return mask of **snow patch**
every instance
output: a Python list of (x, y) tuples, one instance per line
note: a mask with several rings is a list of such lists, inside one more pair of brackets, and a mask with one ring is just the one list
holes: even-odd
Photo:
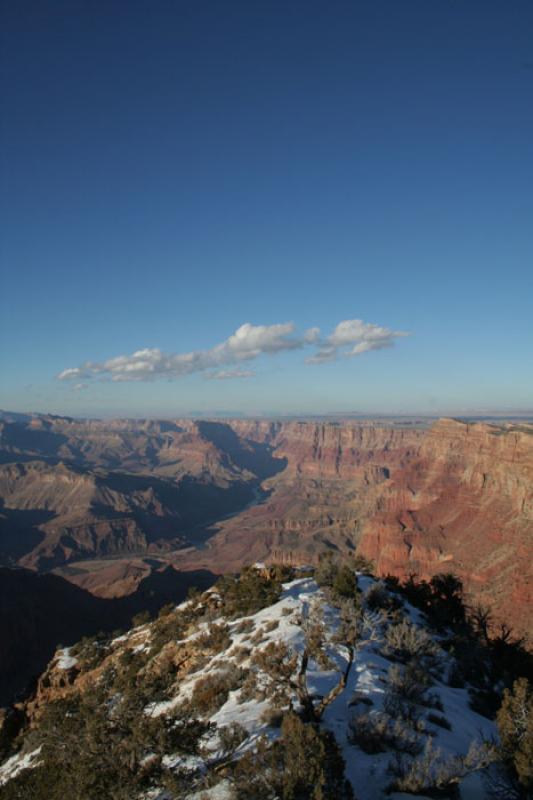
[(10, 780), (14, 778), (25, 769), (31, 769), (39, 766), (40, 762), (36, 760), (43, 748), (39, 747), (27, 754), (18, 753), (7, 760), (0, 768), (0, 787)]
[(63, 670), (67, 670), (73, 667), (78, 664), (78, 659), (75, 657), (70, 655), (70, 648), (65, 648), (59, 651), (60, 655), (56, 663), (57, 668)]

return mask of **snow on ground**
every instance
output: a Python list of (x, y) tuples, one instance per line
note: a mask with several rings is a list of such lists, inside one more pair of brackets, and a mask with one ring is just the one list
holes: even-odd
[(70, 655), (70, 648), (67, 647), (59, 651), (59, 657), (56, 663), (57, 668), (64, 670), (70, 669), (78, 663), (78, 659), (75, 657)]
[[(382, 709), (388, 670), (392, 662), (379, 653), (380, 643), (380, 639), (364, 643), (357, 650), (349, 673), (346, 687), (326, 709), (321, 724), (334, 733), (346, 762), (346, 772), (359, 800), (377, 800), (386, 796), (386, 789), (392, 780), (386, 769), (394, 755), (392, 751), (369, 755), (348, 741), (349, 722), (362, 707), (374, 714)], [(223, 669), (231, 660), (231, 651), (238, 646), (250, 646), (250, 639), (260, 628), (263, 632), (262, 641), (252, 648), (256, 652), (272, 642), (283, 641), (291, 651), (301, 654), (305, 646), (305, 638), (300, 622), (310, 615), (313, 619), (319, 604), (329, 633), (339, 625), (338, 610), (327, 604), (322, 592), (312, 578), (303, 578), (284, 584), (281, 598), (277, 603), (245, 618), (253, 624), (253, 631), (237, 632), (243, 619), (230, 622), (231, 648), (215, 656), (199, 675), (189, 676), (180, 689), (179, 696), (152, 709), (152, 713), (165, 713), (190, 694), (198, 677)], [(443, 755), (466, 754), (472, 741), (493, 737), (496, 733), (494, 724), (470, 709), (467, 689), (452, 688), (438, 681), (429, 689), (441, 700), (443, 711), (434, 712), (443, 715), (451, 725), (451, 731), (427, 721), (427, 729)], [(240, 689), (230, 693), (227, 702), (209, 719), (220, 727), (239, 722), (249, 735), (237, 752), (243, 752), (253, 746), (260, 735), (279, 736), (279, 730), (271, 728), (262, 720), (262, 714), (269, 706), (268, 700), (239, 702)], [(310, 659), (307, 675), (308, 686), (312, 696), (322, 697), (337, 685), (341, 673), (348, 667), (348, 651), (346, 647), (330, 643), (328, 653), (334, 665), (332, 669), (321, 669)], [(482, 800), (480, 777), (473, 775), (462, 783), (462, 800)], [(413, 624), (425, 626), (423, 613), (404, 602), (404, 611)], [(375, 581), (368, 576), (359, 576), (359, 586), (365, 592)], [(379, 615), (370, 615), (377, 629), (382, 622)], [(441, 659), (444, 668), (450, 657), (442, 650)], [(372, 703), (368, 706), (356, 705), (360, 697)], [(389, 795), (395, 800), (410, 796), (401, 793)], [(422, 709), (421, 714), (426, 717), (432, 709)], [(250, 663), (248, 658), (240, 664), (245, 667)], [(217, 746), (211, 741), (207, 746), (212, 748)]]
[(234, 796), (231, 785), (228, 780), (223, 780), (215, 786), (209, 789), (200, 791), (189, 795), (188, 800), (232, 800)]
[(10, 758), (0, 766), (0, 786), (6, 783), (25, 769), (32, 768), (38, 766), (39, 761), (36, 761), (41, 751), (41, 747), (38, 748), (29, 753), (24, 754), (20, 752)]
[[(349, 724), (356, 714), (365, 711), (372, 715), (382, 712), (389, 668), (393, 662), (383, 655), (384, 618), (376, 613), (367, 613), (369, 625), (355, 651), (351, 667), (348, 647), (330, 640), (340, 623), (339, 610), (327, 602), (323, 592), (311, 577), (285, 582), (278, 602), (251, 615), (228, 622), (231, 645), (225, 650), (213, 656), (207, 664), (181, 681), (177, 694), (147, 707), (145, 713), (155, 716), (169, 713), (190, 696), (198, 679), (215, 674), (233, 664), (245, 668), (250, 666), (250, 655), (242, 659), (242, 648), (249, 648), (252, 656), (270, 643), (284, 642), (290, 653), (302, 655), (306, 644), (303, 622), (307, 619), (313, 622), (323, 616), (329, 641), (326, 649), (331, 665), (324, 670), (310, 658), (307, 673), (307, 684), (311, 696), (319, 700), (339, 684), (340, 677), (349, 667), (347, 684), (326, 708), (322, 720), (322, 726), (334, 733), (346, 763), (346, 775), (352, 784), (358, 800), (379, 800), (387, 796), (394, 800), (407, 800), (411, 795), (401, 793), (385, 794), (392, 777), (386, 770), (394, 755), (392, 750), (383, 753), (367, 754), (349, 741)], [(430, 734), (435, 745), (445, 755), (466, 755), (471, 742), (495, 737), (496, 729), (493, 723), (470, 709), (467, 689), (452, 688), (436, 679), (429, 690), (442, 702), (442, 711), (434, 712), (445, 717), (452, 727), (448, 730), (428, 720), (429, 708), (420, 708), (421, 717), (426, 719), (426, 739)], [(209, 719), (220, 728), (237, 722), (248, 734), (237, 750), (237, 755), (251, 749), (262, 734), (273, 740), (279, 735), (279, 729), (271, 727), (264, 721), (263, 714), (270, 706), (270, 701), (260, 697), (243, 700), (240, 689), (230, 692), (227, 700)], [(207, 763), (218, 758), (219, 737), (211, 735), (204, 740), (204, 757), (168, 755), (165, 762), (171, 767), (185, 767), (203, 772)], [(0, 785), (26, 768), (36, 766), (39, 749), (25, 755), (17, 754), (0, 767)], [(483, 787), (479, 775), (470, 775), (461, 785), (461, 800), (484, 800)], [(126, 641), (135, 645), (135, 653), (148, 647), (149, 626), (144, 626), (112, 641), (115, 646)], [(212, 789), (190, 795), (190, 799), (228, 800), (230, 789), (228, 781), (224, 780)], [(424, 614), (403, 601), (402, 610), (410, 621), (418, 626), (427, 627)], [(56, 665), (61, 669), (68, 669), (78, 663), (66, 647), (60, 654)], [(358, 584), (364, 594), (375, 582), (374, 578), (359, 574)], [(447, 674), (452, 659), (441, 649), (439, 657), (442, 675)], [(182, 643), (191, 642), (210, 627), (204, 621)], [(440, 639), (430, 631), (435, 643)], [(158, 800), (163, 800), (165, 793), (157, 795)], [(236, 660), (241, 647), (241, 659)]]

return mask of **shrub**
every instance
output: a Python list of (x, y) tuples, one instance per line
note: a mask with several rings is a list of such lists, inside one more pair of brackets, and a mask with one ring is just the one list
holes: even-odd
[(351, 569), (346, 566), (342, 566), (338, 570), (333, 580), (332, 587), (333, 596), (341, 598), (354, 598), (357, 594), (357, 579), (355, 573)]
[(208, 628), (199, 635), (196, 640), (199, 647), (203, 650), (207, 650), (215, 654), (226, 650), (231, 644), (231, 639), (229, 635), (229, 628), (227, 624), (211, 624)]
[(151, 613), (147, 610), (143, 610), (145, 611), (140, 612), (133, 616), (132, 621), (132, 626), (137, 627), (142, 626), (148, 624), (151, 620)]
[(281, 585), (279, 581), (266, 577), (253, 568), (245, 568), (238, 578), (228, 576), (221, 579), (216, 583), (216, 588), (221, 597), (223, 614), (229, 618), (253, 614), (265, 607), (269, 606), (278, 601), (281, 591)]
[(388, 748), (413, 755), (419, 754), (423, 749), (418, 736), (400, 719), (394, 719), (385, 713), (374, 713), (364, 712), (356, 715), (349, 723), (349, 741), (358, 746), (366, 753), (371, 754), (385, 752)]
[(374, 563), (370, 560), (361, 555), (356, 554), (351, 561), (351, 565), (354, 570), (366, 574), (375, 574), (375, 568)]
[(201, 678), (196, 682), (190, 699), (187, 705), (188, 709), (191, 713), (206, 716), (213, 714), (227, 701), (230, 691), (238, 689), (242, 685), (245, 675), (243, 670), (231, 665), (225, 669)]
[(387, 591), (383, 582), (380, 581), (371, 585), (365, 594), (364, 599), (367, 609), (374, 611), (392, 611), (401, 607), (401, 603), (399, 599)]
[(409, 759), (397, 753), (395, 759), (389, 763), (389, 772), (395, 777), (388, 790), (420, 794), (424, 793), (441, 796), (446, 792), (447, 797), (451, 791), (453, 797), (458, 783), (470, 772), (486, 767), (492, 760), (490, 749), (473, 743), (466, 757), (456, 756), (445, 757), (438, 748), (434, 748), (432, 739), (428, 738), (422, 755), (414, 759)]
[(318, 566), (316, 567), (314, 577), (317, 584), (321, 587), (331, 587), (338, 572), (338, 565), (334, 562), (332, 553), (325, 553), (320, 559)]
[(51, 703), (46, 706), (32, 734), (33, 743), (42, 748), (39, 756), (40, 766), (23, 772), (0, 789), (1, 800), (65, 800), (100, 800), (104, 798), (126, 800), (143, 795), (154, 781), (161, 782), (166, 772), (161, 760), (166, 753), (197, 753), (199, 740), (212, 726), (195, 720), (176, 726), (172, 720), (165, 717), (152, 718), (143, 713), (145, 701), (143, 694), (133, 691), (111, 704), (99, 684), (95, 691)]
[(270, 747), (266, 739), (260, 740), (255, 751), (246, 754), (238, 763), (234, 773), (236, 793), (240, 800), (270, 800), (273, 796), (284, 800), (352, 800), (354, 794), (344, 776), (344, 761), (332, 733), (321, 731), (312, 724), (304, 724), (293, 712), (285, 715), (281, 728), (281, 735)]
[(462, 582), (451, 573), (434, 575), (429, 583), (425, 581), (419, 581), (415, 575), (411, 575), (408, 580), (403, 583), (400, 588), (410, 603), (425, 612), (432, 623), (438, 627), (463, 625), (466, 618), (466, 610), (463, 599), (463, 589)]
[(426, 673), (413, 664), (405, 666), (391, 665), (388, 675), (388, 686), (384, 699), (383, 708), (391, 717), (403, 719), (416, 729), (420, 728), (420, 715), (418, 707), (423, 706), (437, 708), (442, 708), (437, 696), (428, 694), (429, 679)]
[(218, 729), (219, 746), (225, 758), (233, 756), (235, 752), (240, 745), (248, 736), (246, 729), (240, 724), (237, 722), (233, 722)]
[(389, 658), (393, 658), (404, 663), (414, 659), (427, 665), (435, 663), (439, 650), (429, 633), (424, 629), (406, 620), (396, 625), (389, 625), (386, 630), (385, 635), (384, 654)]
[(497, 715), (497, 722), (501, 743), (501, 757), (515, 776), (524, 793), (533, 792), (533, 690), (524, 677), (515, 682), (511, 691), (505, 690), (501, 707)]
[(322, 610), (320, 606), (310, 608), (309, 616), (304, 620), (302, 625), (305, 636), (306, 649), (308, 654), (322, 670), (332, 669), (333, 665), (325, 650), (326, 640), (326, 630), (322, 614)]
[(271, 579), (281, 583), (285, 583), (294, 580), (295, 576), (295, 569), (289, 565), (283, 564), (273, 564), (268, 567), (268, 572)]
[(388, 771), (395, 777), (389, 790), (420, 794), (426, 792), (431, 792), (436, 789), (446, 789), (456, 782), (460, 774), (459, 765), (456, 758), (443, 759), (441, 751), (434, 748), (432, 740), (428, 738), (422, 755), (414, 759), (408, 759), (398, 754), (389, 764)]
[(257, 646), (261, 644), (266, 641), (265, 633), (265, 629), (263, 627), (259, 627), (252, 636), (249, 637), (250, 643)]
[(285, 712), (280, 708), (275, 706), (269, 705), (263, 712), (261, 716), (261, 721), (271, 727), (278, 728), (281, 726), (282, 722)]
[(159, 652), (165, 644), (171, 641), (177, 641), (183, 637), (194, 615), (191, 609), (184, 609), (180, 610), (175, 608), (174, 609), (158, 619), (151, 625), (151, 634), (150, 643), (153, 653)]
[(257, 682), (257, 674), (261, 675), (263, 687), (268, 695), (277, 703), (287, 703), (292, 692), (291, 679), (297, 667), (297, 656), (291, 652), (285, 642), (271, 642), (265, 647), (255, 652), (252, 657), (251, 662), (252, 673), (249, 679), (255, 689), (259, 688)]
[(339, 611), (340, 623), (333, 636), (334, 641), (341, 643), (348, 647), (355, 648), (360, 641), (363, 631), (364, 626), (362, 610), (361, 606), (354, 602), (354, 598), (350, 599), (344, 598), (339, 601)]
[(234, 646), (228, 656), (230, 656), (239, 664), (246, 660), (251, 654), (251, 649), (242, 645)]
[(254, 630), (255, 626), (255, 622), (250, 618), (245, 618), (239, 623), (235, 629), (235, 632), (239, 634), (248, 633)]
[(158, 619), (162, 619), (172, 613), (176, 610), (176, 605), (172, 603), (168, 603), (161, 607), (158, 613)]
[(78, 661), (78, 665), (82, 671), (88, 671), (98, 667), (108, 654), (108, 649), (109, 639), (103, 632), (91, 637), (83, 637), (80, 641), (70, 648), (70, 655), (74, 656)]

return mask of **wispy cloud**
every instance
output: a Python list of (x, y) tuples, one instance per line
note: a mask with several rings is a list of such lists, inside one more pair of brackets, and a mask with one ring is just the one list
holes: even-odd
[(229, 370), (224, 370), (208, 373), (205, 375), (206, 379), (213, 380), (222, 380), (241, 379), (255, 377), (256, 373), (252, 370), (231, 369)]
[(252, 377), (253, 371), (238, 368), (239, 363), (252, 361), (263, 355), (274, 355), (307, 347), (316, 347), (316, 353), (307, 359), (307, 363), (320, 364), (335, 360), (339, 354), (353, 356), (369, 351), (392, 346), (395, 339), (409, 334), (355, 319), (340, 322), (330, 336), (321, 341), (319, 327), (313, 327), (298, 335), (292, 322), (269, 325), (243, 324), (226, 340), (210, 349), (193, 351), (185, 353), (165, 353), (156, 348), (145, 348), (128, 355), (121, 355), (102, 362), (87, 361), (78, 367), (70, 367), (57, 374), (58, 380), (75, 381), (80, 390), (84, 384), (79, 382), (94, 377), (115, 382), (130, 381), (151, 381), (162, 378), (173, 379), (203, 371), (209, 379), (226, 379)]

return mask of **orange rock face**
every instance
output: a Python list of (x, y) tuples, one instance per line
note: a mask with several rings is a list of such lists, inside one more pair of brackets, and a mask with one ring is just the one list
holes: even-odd
[(220, 569), (234, 569), (251, 560), (281, 560), (291, 563), (313, 562), (321, 551), (333, 547), (343, 553), (357, 552), (373, 561), (379, 574), (418, 575), (423, 579), (440, 572), (453, 572), (463, 580), (469, 601), (493, 608), (496, 621), (510, 622), (517, 633), (531, 633), (530, 611), (532, 598), (533, 508), (533, 434), (527, 430), (442, 420), (428, 429), (354, 424), (232, 422), (232, 427), (242, 437), (271, 443), (275, 457), (287, 459), (286, 469), (263, 484), (270, 494), (263, 502), (218, 525), (205, 551), (189, 553), (185, 559), (196, 567), (216, 563)]
[(492, 607), (500, 620), (512, 623), (519, 633), (531, 631), (529, 615), (533, 598), (532, 562), (533, 542), (533, 437), (530, 433), (509, 431), (502, 433), (488, 425), (469, 425), (443, 419), (424, 436), (419, 454), (404, 469), (393, 471), (385, 493), (385, 508), (366, 521), (361, 534), (359, 551), (374, 561), (380, 574), (406, 575), (414, 573), (426, 578), (438, 572), (449, 571), (460, 575), (473, 601)]
[(359, 552), (372, 560), (380, 574), (429, 576), (442, 571), (460, 575), (471, 600), (493, 608), (496, 615), (523, 633), (528, 630), (532, 596), (533, 480), (533, 426), (470, 424), (444, 419), (432, 426), (348, 421), (338, 422), (243, 420), (225, 421), (84, 421), (45, 416), (30, 422), (0, 422), (0, 494), (5, 502), (0, 511), (0, 524), (11, 544), (8, 556), (19, 563), (40, 568), (58, 567), (84, 557), (104, 560), (93, 569), (111, 580), (103, 581), (84, 570), (83, 582), (93, 592), (114, 596), (133, 589), (151, 565), (135, 568), (139, 557), (148, 552), (161, 563), (172, 563), (180, 569), (204, 568), (219, 573), (256, 561), (314, 562), (326, 548), (345, 554)]

